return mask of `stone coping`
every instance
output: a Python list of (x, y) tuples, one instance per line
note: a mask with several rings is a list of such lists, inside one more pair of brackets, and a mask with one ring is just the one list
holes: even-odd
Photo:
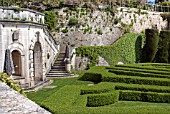
[(37, 26), (47, 26), (45, 27), (49, 26), (46, 24), (42, 24), (35, 22), (27, 21), (13, 20), (3, 20), (5, 19), (1, 20), (0, 18), (0, 23), (4, 22), (2, 23), (8, 23), (21, 24), (25, 24)]
[(17, 6), (8, 7), (4, 7), (0, 6), (0, 9), (9, 10), (14, 10), (19, 8), (20, 9), (22, 10), (20, 11), (27, 11), (38, 14), (45, 16), (45, 14), (40, 12), (29, 9), (25, 8), (21, 8)]
[(0, 114), (51, 114), (51, 113), (47, 111), (32, 101), (22, 95), (16, 91), (12, 89), (4, 83), (3, 84), (0, 80)]

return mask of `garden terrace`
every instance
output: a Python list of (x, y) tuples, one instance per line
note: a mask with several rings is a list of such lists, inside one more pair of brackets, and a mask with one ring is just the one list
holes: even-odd
[[(122, 65), (117, 65), (110, 67), (92, 67), (88, 70), (81, 71), (75, 72), (81, 76), (79, 78), (69, 79), (54, 79), (54, 83), (52, 85), (58, 85), (58, 87), (54, 89), (49, 90), (42, 90), (36, 93), (28, 94), (28, 97), (39, 103), (43, 107), (44, 107), (50, 111), (55, 114), (59, 113), (62, 114), (67, 113), (71, 114), (80, 113), (86, 114), (91, 113), (95, 114), (104, 113), (115, 113), (120, 114), (124, 113), (124, 109), (128, 113), (137, 113), (141, 114), (146, 113), (152, 113), (156, 114), (163, 113), (167, 113), (170, 111), (170, 107), (168, 103), (170, 102), (170, 89), (169, 87), (170, 83), (170, 79), (163, 76), (167, 76), (170, 70), (168, 69), (169, 65), (167, 64), (154, 64), (146, 63), (148, 64)], [(128, 71), (134, 71), (142, 74), (146, 70), (150, 75), (154, 75), (149, 77), (142, 77), (139, 75), (131, 75), (121, 74), (121, 72)], [(120, 70), (120, 74), (116, 74), (108, 71), (112, 71), (116, 70)], [(40, 92), (48, 91), (51, 93), (45, 95)], [(159, 77), (153, 77), (155, 75), (163, 75)], [(36, 100), (42, 97), (43, 95), (43, 99)], [(33, 98), (34, 96), (39, 98)], [(155, 73), (159, 72), (158, 74)]]

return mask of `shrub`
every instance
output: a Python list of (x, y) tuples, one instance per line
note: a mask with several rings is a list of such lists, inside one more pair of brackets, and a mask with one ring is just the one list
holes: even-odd
[(119, 83), (114, 83), (115, 87), (115, 90), (131, 90), (136, 91), (149, 92), (153, 92), (166, 93), (170, 93), (170, 88), (167, 86), (162, 86), (148, 85), (133, 84)]
[(80, 92), (81, 95), (86, 94), (95, 94), (106, 93), (114, 90), (115, 87), (113, 83), (103, 82), (100, 83), (92, 86), (89, 86), (82, 89), (81, 90), (81, 94)]
[(143, 49), (142, 53), (142, 57), (141, 62), (152, 62), (154, 60), (157, 50), (159, 38), (158, 34), (158, 30), (154, 29), (146, 29), (145, 32), (146, 38), (146, 42)]
[[(162, 71), (170, 72), (170, 70), (166, 68), (167, 66), (168, 68), (169, 64), (163, 64), (163, 67), (152, 67), (155, 65), (157, 64), (134, 64), (129, 65), (131, 64), (127, 65), (126, 64), (122, 65), (114, 65), (117, 67), (122, 68), (120, 67), (127, 68), (132, 68), (139, 69), (152, 70), (160, 71), (164, 72)], [(105, 67), (108, 69), (112, 69), (114, 67)], [(158, 64), (157, 65), (161, 66), (161, 64)]]
[(156, 62), (161, 63), (168, 63), (168, 58), (169, 52), (168, 54), (169, 48), (169, 41), (170, 31), (161, 31), (160, 33), (160, 37), (158, 45), (158, 49), (155, 59)]
[(68, 31), (68, 29), (63, 29), (62, 31), (63, 33), (67, 33)]
[(102, 81), (105, 82), (117, 82), (121, 83), (136, 84), (140, 84), (155, 85), (166, 86), (170, 86), (170, 80), (161, 78), (154, 78), (146, 77), (148, 78), (144, 77), (128, 76), (112, 75), (110, 74), (104, 74), (106, 75), (102, 76)]
[(130, 91), (120, 91), (119, 96), (119, 100), (123, 100), (134, 101), (141, 101), (150, 102), (165, 103), (169, 103), (170, 101), (170, 94), (166, 93), (158, 93), (146, 92)]
[(50, 29), (51, 30), (55, 28), (56, 26), (56, 15), (54, 11), (47, 11), (43, 12), (45, 13), (45, 24), (48, 24)]
[(110, 104), (113, 104), (118, 101), (119, 96), (119, 92), (117, 91), (109, 93), (95, 94), (91, 94), (87, 96), (87, 106), (90, 107), (95, 107), (102, 106)]
[(73, 26), (77, 25), (78, 23), (78, 19), (74, 18), (71, 18), (69, 21), (68, 25)]
[(4, 82), (5, 83), (13, 89), (19, 92), (23, 95), (26, 96), (25, 92), (24, 94), (24, 90), (22, 87), (22, 89), (19, 87), (20, 86), (15, 83), (14, 82), (10, 76), (5, 73), (1, 73), (0, 76), (0, 81)]
[(97, 34), (102, 35), (103, 33), (101, 29), (98, 29), (97, 32)]
[(138, 71), (130, 70), (130, 68), (128, 72), (128, 70), (114, 69), (115, 70), (110, 70), (108, 71), (114, 73), (118, 75), (123, 75), (127, 76), (125, 75), (132, 76), (136, 76), (145, 77), (149, 77), (164, 78), (170, 78), (170, 74), (169, 76), (170, 73), (164, 73), (160, 72), (159, 74), (159, 72), (157, 73), (153, 71), (154, 72), (151, 72), (147, 71), (149, 72), (145, 71)]
[(91, 81), (97, 83), (101, 82), (101, 79), (102, 75), (97, 73), (85, 73), (81, 78), (80, 76), (79, 80), (87, 81)]

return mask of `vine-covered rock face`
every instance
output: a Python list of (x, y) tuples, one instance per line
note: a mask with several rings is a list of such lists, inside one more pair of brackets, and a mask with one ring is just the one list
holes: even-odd
[[(88, 61), (87, 65), (89, 66), (93, 66), (99, 63), (100, 63), (100, 61), (99, 56), (103, 58), (109, 65), (114, 65), (119, 63), (117, 62), (121, 62), (120, 61), (124, 63), (124, 64), (131, 63), (131, 64), (139, 62), (141, 58), (141, 53), (145, 38), (143, 34), (141, 34), (127, 33), (113, 45), (111, 46), (84, 46), (77, 48), (76, 47), (76, 52), (77, 56), (86, 57), (88, 57)], [(83, 64), (81, 64), (79, 65), (80, 62), (76, 62), (77, 66), (83, 66)], [(106, 66), (107, 66), (107, 64), (103, 65)], [(83, 60), (82, 58), (82, 61), (84, 64)]]

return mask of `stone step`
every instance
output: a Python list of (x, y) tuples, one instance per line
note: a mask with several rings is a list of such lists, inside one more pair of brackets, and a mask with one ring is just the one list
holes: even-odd
[(55, 63), (52, 65), (65, 65), (65, 63), (63, 62), (59, 62), (61, 63)]
[(54, 78), (57, 77), (67, 77), (67, 75), (47, 75), (48, 79), (50, 76), (51, 78), (54, 77)]
[(50, 70), (49, 74), (50, 73), (67, 73), (65, 70), (61, 71), (54, 70)]
[(52, 66), (52, 69), (65, 69), (65, 66)]
[(67, 75), (69, 73), (62, 73), (64, 72), (58, 73), (60, 72), (56, 73), (54, 72), (50, 72), (46, 75)]
[(55, 63), (64, 63), (64, 60), (56, 60)]
[(53, 65), (52, 68), (65, 68), (65, 65)]
[(65, 71), (65, 69), (51, 69), (50, 72), (51, 70), (54, 71)]
[(65, 69), (65, 62), (64, 61), (65, 57), (65, 53), (60, 53), (54, 64), (51, 68), (51, 69), (47, 75), (48, 79), (49, 77), (52, 78), (63, 77), (67, 77), (68, 75), (68, 74)]
[(59, 61), (63, 60), (63, 62), (65, 58), (58, 58), (57, 61)]

